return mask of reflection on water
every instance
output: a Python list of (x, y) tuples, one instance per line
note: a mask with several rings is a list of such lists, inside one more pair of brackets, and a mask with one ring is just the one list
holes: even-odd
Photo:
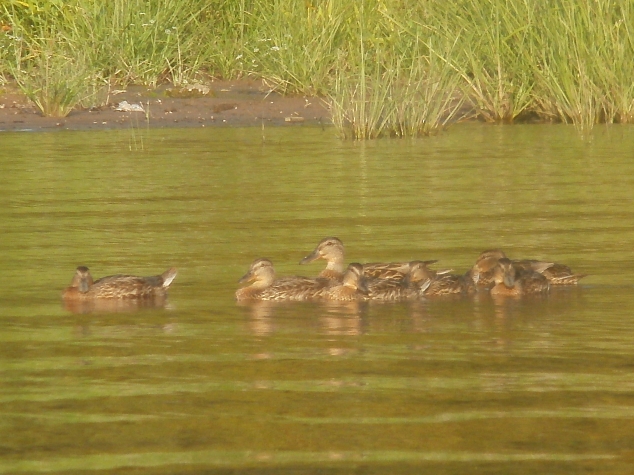
[(100, 313), (125, 312), (132, 312), (145, 309), (162, 308), (166, 306), (168, 301), (166, 297), (162, 296), (157, 296), (153, 298), (137, 299), (106, 299), (80, 300), (63, 300), (63, 306), (65, 310), (74, 313), (83, 314), (95, 312)]
[[(0, 469), (0, 473), (79, 472), (199, 473), (212, 470), (260, 473), (466, 473), (630, 473), (634, 461), (633, 344), (634, 233), (632, 199), (634, 131), (625, 127), (601, 128), (589, 142), (581, 142), (572, 128), (549, 126), (493, 127), (470, 124), (426, 140), (355, 143), (338, 141), (330, 131), (296, 128), (267, 130), (265, 143), (256, 129), (143, 131), (145, 151), (129, 151), (129, 131), (3, 135), (0, 165), (0, 266), (4, 277), (0, 292), (0, 435)], [(237, 280), (255, 257), (270, 257), (280, 275), (316, 275), (322, 267), (297, 264), (322, 237), (335, 235), (345, 242), (348, 263), (439, 259), (436, 267), (464, 273), (483, 249), (502, 248), (509, 256), (563, 262), (587, 276), (578, 287), (553, 288), (548, 295), (517, 298), (493, 298), (483, 291), (468, 297), (432, 298), (409, 302), (234, 302)], [(106, 275), (125, 273), (148, 275), (169, 264), (180, 271), (166, 302), (101, 302), (65, 308), (59, 296), (77, 265), (97, 267)]]

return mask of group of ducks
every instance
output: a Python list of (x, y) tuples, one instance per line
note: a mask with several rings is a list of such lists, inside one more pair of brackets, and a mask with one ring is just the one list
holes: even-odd
[[(436, 260), (365, 264), (353, 263), (344, 268), (344, 245), (337, 237), (327, 237), (318, 244), (314, 251), (301, 260), (300, 264), (307, 264), (320, 259), (326, 260), (326, 267), (315, 279), (297, 276), (277, 278), (271, 261), (264, 258), (257, 259), (252, 263), (248, 272), (238, 282), (251, 284), (241, 288), (236, 293), (237, 301), (262, 300), (289, 300), (294, 301), (320, 299), (344, 301), (357, 300), (404, 300), (447, 295), (472, 294), (480, 287), (490, 289), (491, 294), (515, 296), (547, 292), (551, 285), (575, 285), (584, 275), (574, 274), (569, 267), (562, 264), (532, 260), (510, 260), (501, 250), (491, 250), (482, 252), (472, 268), (462, 275), (451, 274), (451, 270), (436, 271), (428, 267)], [(177, 269), (171, 268), (160, 275), (145, 277), (126, 275), (112, 275), (94, 281), (87, 266), (79, 266), (70, 285), (61, 295), (66, 302), (88, 302), (106, 300), (163, 300), (167, 295), (167, 291), (177, 274)]]
[(452, 274), (450, 270), (437, 271), (429, 268), (436, 260), (366, 264), (352, 263), (345, 267), (343, 242), (335, 237), (328, 237), (323, 239), (311, 253), (301, 260), (299, 264), (307, 264), (320, 259), (326, 260), (326, 267), (315, 279), (297, 276), (277, 278), (272, 262), (268, 259), (262, 258), (254, 260), (248, 272), (238, 282), (251, 284), (236, 291), (237, 301), (260, 300), (311, 300), (315, 299), (338, 300), (406, 300), (447, 295), (466, 295), (474, 293), (480, 288), (489, 289), (492, 295), (516, 296), (549, 292), (550, 285), (576, 285), (584, 275), (574, 274), (568, 266), (557, 263), (532, 260), (510, 260), (501, 250), (489, 250), (482, 252), (471, 269), (462, 275)]

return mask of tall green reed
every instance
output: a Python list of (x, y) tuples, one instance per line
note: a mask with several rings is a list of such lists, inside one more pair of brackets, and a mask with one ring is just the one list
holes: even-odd
[(335, 85), (329, 95), (334, 124), (343, 136), (358, 139), (376, 138), (382, 136), (408, 137), (435, 134), (453, 118), (461, 106), (462, 98), (456, 95), (460, 79), (447, 60), (456, 41), (445, 37), (426, 25), (407, 19), (397, 18), (384, 8), (364, 9), (362, 5), (357, 12), (357, 23), (359, 31), (356, 48), (352, 54), (340, 55), (339, 64), (335, 71)]
[(634, 88), (632, 78), (634, 74), (634, 7), (628, 0), (607, 0), (599, 2), (588, 0), (560, 0), (541, 7), (539, 28), (544, 34), (536, 38), (536, 50), (541, 52), (536, 66), (537, 86), (536, 94), (539, 111), (544, 114), (556, 117), (563, 121), (572, 123), (582, 131), (590, 130), (598, 122), (632, 122), (634, 109)]
[(89, 67), (85, 59), (74, 55), (70, 57), (52, 46), (42, 50), (26, 67), (14, 71), (13, 75), (19, 87), (36, 106), (42, 115), (52, 117), (66, 117), (76, 106), (89, 107), (102, 105), (106, 96), (103, 91), (108, 87), (98, 73)]
[(132, 82), (154, 86), (166, 80), (176, 84), (187, 82), (197, 74), (203, 53), (204, 30), (201, 26), (205, 18), (204, 2), (183, 2), (179, 0), (167, 0), (160, 2), (148, 2), (141, 0), (114, 0), (107, 2), (96, 0), (78, 0), (64, 1), (52, 0), (45, 3), (16, 1), (1, 8), (0, 19), (10, 25), (11, 33), (6, 35), (2, 42), (3, 57), (13, 57), (4, 63), (4, 69), (8, 70), (25, 93), (45, 115), (64, 116), (77, 105), (94, 105), (100, 88), (106, 83), (128, 84)]
[(532, 34), (534, 34), (534, 2), (530, 0), (459, 0), (454, 2), (438, 3), (443, 18), (452, 20), (443, 22), (442, 27), (447, 35), (459, 38), (459, 42), (450, 59), (456, 70), (462, 79), (462, 89), (466, 98), (474, 107), (476, 115), (490, 122), (511, 122), (530, 107), (534, 79), (532, 71)]
[[(205, 2), (201, 0), (186, 1), (178, 0), (166, 0), (159, 2), (150, 2), (142, 0), (113, 0), (106, 2), (98, 0), (72, 0), (66, 1), (52, 0), (44, 3), (45, 7), (39, 7), (39, 2), (16, 2), (2, 11), (3, 20), (21, 31), (26, 49), (40, 50), (42, 41), (51, 40), (62, 43), (71, 55), (85, 56), (90, 66), (123, 85), (132, 82), (154, 86), (163, 81), (177, 82), (189, 79), (198, 72), (208, 35), (206, 27), (212, 21)], [(31, 55), (27, 54), (22, 59), (28, 61)]]
[(70, 38), (81, 39), (91, 56), (91, 62), (107, 75), (114, 77), (124, 85), (131, 82), (154, 86), (163, 81), (168, 80), (173, 83), (181, 83), (192, 77), (198, 70), (200, 62), (200, 43), (205, 41), (204, 29), (199, 22), (204, 8), (199, 1), (185, 2), (178, 0), (166, 0), (159, 2), (149, 2), (142, 0), (113, 0), (106, 2), (95, 0), (76, 0), (63, 8), (68, 28), (67, 33)]
[(30, 19), (29, 25), (13, 20), (11, 32), (2, 46), (3, 53), (9, 61), (7, 68), (24, 94), (31, 100), (44, 116), (65, 117), (77, 105), (88, 107), (97, 105), (103, 97), (99, 94), (105, 87), (105, 81), (86, 59), (85, 55), (77, 51), (61, 31), (55, 31), (55, 26), (49, 26)]
[(252, 9), (251, 4), (253, 0), (238, 0), (223, 2), (214, 2), (207, 9), (205, 13), (205, 20), (200, 23), (207, 29), (207, 34), (203, 43), (201, 67), (209, 73), (228, 79), (247, 75), (246, 60), (244, 53), (250, 30), (249, 25)]
[(339, 0), (327, 0), (311, 2), (289, 2), (282, 0), (256, 0), (253, 5), (253, 13), (249, 13), (250, 31), (253, 32), (245, 43), (244, 57), (251, 72), (264, 77), (282, 92), (296, 92), (310, 94), (325, 94), (329, 89), (338, 49), (344, 46), (349, 38), (349, 20), (353, 13), (353, 4)]

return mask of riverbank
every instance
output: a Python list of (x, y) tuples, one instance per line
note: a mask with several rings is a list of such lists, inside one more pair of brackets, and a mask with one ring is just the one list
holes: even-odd
[[(122, 97), (100, 97), (103, 86), (122, 87), (134, 84), (155, 88), (161, 84), (189, 84), (209, 78), (263, 78), (279, 92), (329, 98), (332, 122), (340, 136), (361, 139), (434, 135), (457, 118), (464, 99), (480, 119), (494, 123), (513, 123), (530, 117), (573, 124), (582, 132), (591, 130), (598, 123), (634, 123), (634, 91), (632, 87), (634, 28), (632, 1), (599, 2), (584, 0), (541, 2), (486, 0), (432, 0), (424, 2), (393, 0), (373, 0), (366, 2), (268, 2), (260, 0), (213, 2), (204, 0), (153, 2), (74, 0), (61, 3), (11, 0), (0, 11), (0, 82), (12, 77), (46, 116), (64, 117), (78, 105), (102, 109)], [(170, 108), (182, 111), (181, 101), (165, 106), (165, 102), (151, 104), (146, 119), (185, 125), (212, 121), (207, 107), (200, 114), (194, 109), (179, 119)], [(257, 106), (251, 114), (255, 121), (279, 119), (279, 109), (274, 116)], [(67, 119), (42, 121), (49, 127), (73, 126), (73, 115)], [(102, 120), (111, 126), (121, 121), (121, 113)], [(224, 110), (213, 114), (213, 120), (231, 120)], [(307, 116), (292, 107), (288, 112)], [(87, 123), (99, 125), (99, 119)]]
[(247, 80), (217, 81), (180, 88), (164, 86), (153, 89), (141, 86), (131, 86), (123, 90), (111, 90), (107, 95), (106, 105), (96, 108), (85, 109), (77, 108), (65, 118), (43, 117), (34, 104), (14, 85), (8, 84), (0, 88), (0, 131), (90, 130), (107, 129), (122, 129), (134, 127), (164, 128), (173, 127), (231, 127), (264, 126), (331, 125), (331, 115), (326, 103), (321, 98), (296, 95), (282, 95), (271, 90), (262, 80)]

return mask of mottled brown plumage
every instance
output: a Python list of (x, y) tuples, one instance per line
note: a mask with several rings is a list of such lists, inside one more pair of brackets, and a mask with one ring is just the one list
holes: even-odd
[(387, 279), (371, 279), (367, 281), (368, 292), (369, 290), (368, 296), (370, 300), (409, 300), (417, 298), (419, 296), (419, 292), (417, 286), (411, 285), (407, 279), (403, 280)]
[(409, 275), (412, 262), (420, 262), (425, 266), (438, 262), (435, 260), (430, 260), (426, 261), (399, 262), (385, 263), (371, 263), (363, 265), (364, 271), (364, 275), (369, 278), (378, 279), (398, 280), (396, 281), (404, 280)]
[(425, 261), (415, 261), (411, 263), (409, 277), (409, 281), (417, 290), (420, 297), (428, 297), (457, 294), (466, 294), (475, 292), (475, 285), (468, 275), (459, 275), (449, 274), (450, 270), (442, 271), (435, 271), (427, 267)]
[(434, 280), (430, 282), (430, 284), (423, 294), (427, 297), (450, 295), (467, 295), (476, 292), (476, 286), (468, 275), (445, 274), (439, 276)]
[(363, 265), (356, 263), (351, 263), (346, 270), (342, 278), (342, 282), (329, 288), (323, 295), (323, 298), (330, 300), (344, 301), (363, 300), (368, 300), (368, 295), (367, 280), (363, 274)]
[[(543, 270), (534, 269), (546, 277), (551, 285), (577, 285), (580, 279), (587, 276), (587, 274), (574, 274), (570, 267), (566, 265), (558, 263), (548, 263), (551, 265), (545, 266)], [(544, 265), (546, 263), (539, 261), (531, 261), (531, 262)]]
[(518, 296), (528, 294), (534, 294), (548, 292), (549, 288), (549, 283), (547, 278), (541, 274), (532, 270), (519, 268), (509, 258), (501, 258), (494, 269), (494, 280), (495, 284), (491, 290), (491, 295), (512, 296)]

